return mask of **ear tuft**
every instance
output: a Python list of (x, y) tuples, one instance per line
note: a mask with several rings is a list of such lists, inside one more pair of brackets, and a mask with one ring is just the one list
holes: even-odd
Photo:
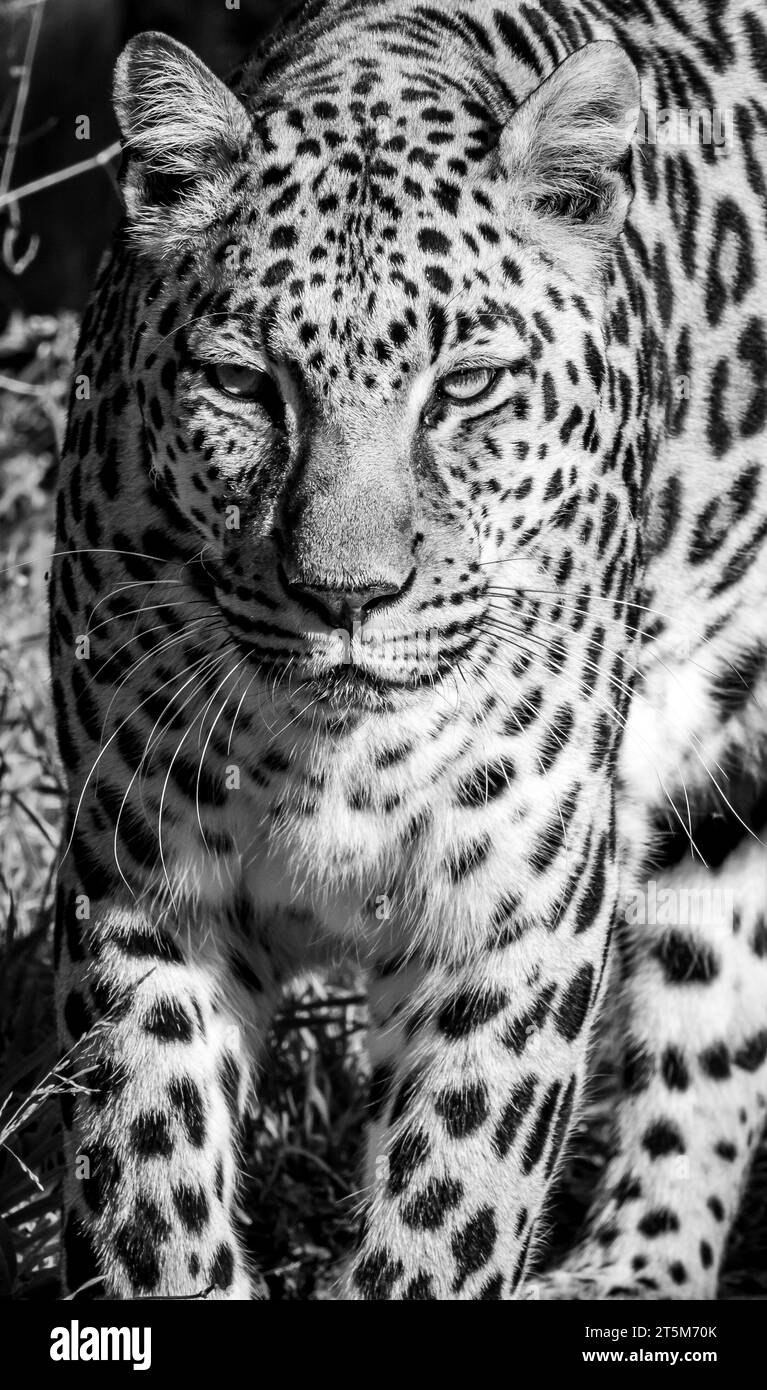
[(539, 233), (555, 244), (563, 230), (576, 231), (595, 251), (607, 247), (623, 225), (633, 195), (630, 179), (631, 144), (639, 114), (640, 91), (638, 73), (624, 51), (612, 42), (596, 41), (571, 54), (526, 100), (514, 114), (500, 137), (498, 153), (503, 173), (511, 185), (514, 197), (540, 220)]
[(252, 128), (245, 109), (231, 91), (188, 48), (160, 33), (140, 33), (125, 46), (116, 63), (113, 92), (114, 106), (128, 158), (123, 187), (128, 216), (138, 220), (156, 206), (168, 208), (179, 201), (204, 176), (229, 163), (246, 142)]

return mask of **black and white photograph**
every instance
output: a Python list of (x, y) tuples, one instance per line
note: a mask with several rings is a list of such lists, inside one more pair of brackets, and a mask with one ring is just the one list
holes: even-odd
[(158, 1370), (164, 1318), (204, 1339), (206, 1324), (258, 1336), (265, 1312), (205, 1314), (198, 1303), (511, 1300), (511, 1337), (548, 1337), (572, 1369), (594, 1361), (729, 1364), (720, 1341), (729, 1318), (757, 1330), (767, 1298), (767, 187), (767, 6), (759, 0), (5, 0), (0, 5), (0, 1289), (8, 1324), (36, 1313), (47, 1385), (65, 1361), (118, 1361)]

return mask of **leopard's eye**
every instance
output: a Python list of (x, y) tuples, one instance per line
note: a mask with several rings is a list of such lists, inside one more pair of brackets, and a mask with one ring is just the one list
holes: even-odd
[(259, 369), (232, 362), (211, 365), (209, 369), (211, 379), (214, 386), (228, 396), (239, 400), (252, 401), (259, 400), (263, 392), (265, 383), (271, 381), (267, 374)]
[(208, 379), (213, 386), (232, 399), (258, 407), (268, 418), (274, 428), (281, 431), (286, 429), (285, 404), (276, 381), (269, 372), (236, 363), (208, 364), (205, 369)]
[(454, 371), (442, 378), (438, 388), (439, 394), (443, 399), (458, 403), (470, 403), (478, 400), (490, 392), (499, 375), (499, 370), (492, 368), (478, 368), (474, 369)]

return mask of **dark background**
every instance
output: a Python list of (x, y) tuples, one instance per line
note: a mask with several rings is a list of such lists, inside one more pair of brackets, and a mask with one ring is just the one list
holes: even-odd
[[(38, 41), (31, 63), (31, 79), (18, 148), (13, 162), (10, 191), (87, 159), (119, 138), (111, 104), (112, 68), (126, 39), (144, 29), (160, 29), (190, 46), (220, 75), (226, 75), (292, 5), (290, 0), (239, 0), (239, 8), (229, 8), (236, 0), (0, 0), (0, 169), (7, 149), (10, 128), (34, 12), (43, 9)], [(24, 256), (32, 236), (39, 237), (38, 253), (18, 276), (10, 270), (2, 245), (8, 245), (9, 209), (0, 207), (0, 329), (12, 310), (50, 314), (62, 309), (81, 310), (120, 205), (115, 180), (118, 160), (107, 167), (98, 167), (19, 201), (20, 229), (11, 246), (12, 259)], [(85, 115), (90, 119), (90, 139), (76, 138), (77, 117)]]

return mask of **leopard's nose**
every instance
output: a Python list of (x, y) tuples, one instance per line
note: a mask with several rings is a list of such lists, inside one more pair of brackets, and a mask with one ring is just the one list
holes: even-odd
[(317, 614), (331, 627), (352, 631), (355, 623), (361, 622), (366, 615), (393, 602), (408, 590), (414, 577), (414, 570), (410, 573), (402, 584), (380, 577), (366, 577), (364, 582), (358, 581), (349, 586), (339, 586), (297, 573), (291, 576), (280, 566), (280, 577), (283, 587), (290, 596), (308, 610)]

